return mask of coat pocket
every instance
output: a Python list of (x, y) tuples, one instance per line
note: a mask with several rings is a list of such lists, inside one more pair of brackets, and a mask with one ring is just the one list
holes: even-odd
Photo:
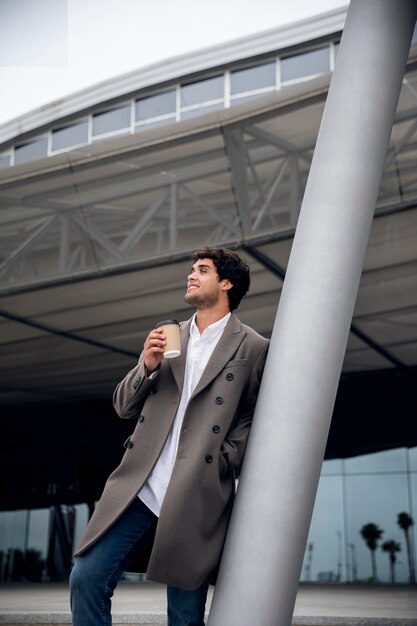
[(220, 452), (219, 455), (219, 475), (222, 479), (229, 471), (228, 463), (222, 452)]
[(233, 360), (228, 362), (226, 366), (225, 365), (225, 369), (227, 368), (239, 366), (246, 366), (248, 362), (248, 360), (246, 359), (235, 359)]

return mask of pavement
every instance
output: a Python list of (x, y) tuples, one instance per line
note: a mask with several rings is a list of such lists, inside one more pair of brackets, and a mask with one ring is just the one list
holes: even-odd
[[(297, 596), (292, 626), (417, 626), (417, 587), (405, 585), (335, 585), (301, 584)], [(40, 626), (62, 626), (71, 624), (68, 587), (65, 583), (6, 583), (0, 586), (0, 626), (11, 626), (33, 624)], [(166, 593), (164, 585), (143, 581), (121, 581), (113, 598), (113, 626), (132, 624), (139, 626), (155, 626), (166, 625)], [(212, 597), (212, 589), (210, 589), (207, 607), (209, 609)], [(260, 624), (246, 624), (242, 616), (242, 626), (261, 626)], [(279, 626), (279, 615), (275, 623), (262, 626)]]

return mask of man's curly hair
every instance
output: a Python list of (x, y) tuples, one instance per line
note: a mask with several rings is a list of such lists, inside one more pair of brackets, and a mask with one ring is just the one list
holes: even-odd
[(227, 278), (233, 286), (227, 291), (230, 311), (237, 309), (243, 296), (248, 292), (250, 283), (250, 269), (246, 261), (242, 259), (237, 253), (229, 249), (223, 248), (206, 247), (195, 251), (192, 255), (192, 260), (195, 262), (200, 259), (211, 259), (216, 267), (219, 281)]

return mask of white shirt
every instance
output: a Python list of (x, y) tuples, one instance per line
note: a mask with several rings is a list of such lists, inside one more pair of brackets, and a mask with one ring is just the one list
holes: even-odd
[(217, 344), (231, 315), (229, 312), (228, 314), (205, 329), (201, 335), (195, 322), (195, 314), (192, 320), (190, 328), (190, 336), (188, 345), (183, 389), (177, 412), (170, 433), (159, 458), (147, 481), (139, 493), (139, 497), (154, 514), (159, 516), (162, 504), (172, 473), (176, 458), (182, 423), (188, 403)]

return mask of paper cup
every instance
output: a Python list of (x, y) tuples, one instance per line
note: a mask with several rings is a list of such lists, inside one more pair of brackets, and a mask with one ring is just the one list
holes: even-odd
[(158, 322), (155, 327), (161, 329), (164, 333), (166, 337), (166, 344), (164, 350), (164, 358), (174, 358), (179, 356), (181, 352), (180, 339), (179, 324), (177, 320), (163, 320), (165, 321)]

